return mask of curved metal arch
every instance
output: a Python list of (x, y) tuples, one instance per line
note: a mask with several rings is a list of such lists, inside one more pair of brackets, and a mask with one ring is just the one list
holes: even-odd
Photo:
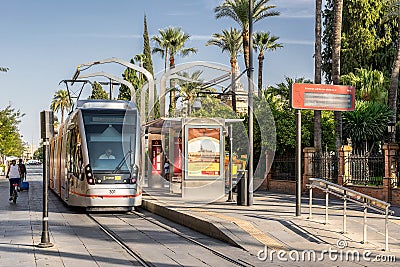
[[(150, 119), (154, 118), (154, 108), (153, 110), (154, 102), (154, 80), (153, 76), (150, 72), (143, 68), (135, 65), (129, 62), (113, 57), (112, 58), (108, 58), (106, 59), (89, 62), (78, 65), (77, 69), (77, 73), (79, 73), (82, 66), (90, 67), (94, 65), (109, 63), (117, 63), (124, 66), (137, 71), (141, 73), (146, 77), (148, 82), (149, 100), (149, 105), (148, 116)], [(141, 95), (142, 93), (141, 98), (145, 97), (146, 90), (142, 90)], [(145, 109), (142, 108), (142, 103), (141, 105), (141, 113), (145, 112)], [(142, 121), (143, 124), (146, 121)], [(145, 88), (145, 86), (141, 88)]]
[(192, 67), (199, 66), (209, 67), (210, 68), (227, 72), (231, 72), (231, 69), (227, 67), (220, 64), (208, 62), (199, 61), (195, 61), (193, 62), (185, 63), (178, 65), (173, 68), (166, 71), (162, 76), (160, 80), (160, 113), (161, 117), (165, 117), (165, 102), (166, 86), (167, 78), (173, 74)]

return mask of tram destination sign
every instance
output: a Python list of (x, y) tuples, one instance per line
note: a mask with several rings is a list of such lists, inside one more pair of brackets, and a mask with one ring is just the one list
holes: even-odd
[(353, 111), (355, 104), (355, 87), (351, 86), (336, 85), (316, 84), (308, 84), (294, 83), (292, 86), (291, 96), (290, 99), (292, 108), (299, 109), (325, 110), (340, 111)]

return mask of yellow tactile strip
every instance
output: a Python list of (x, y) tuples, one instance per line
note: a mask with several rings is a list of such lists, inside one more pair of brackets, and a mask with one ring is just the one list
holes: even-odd
[(230, 216), (219, 213), (214, 212), (199, 208), (191, 208), (190, 210), (203, 213), (210, 216), (215, 217), (234, 223), (253, 237), (261, 243), (270, 248), (278, 250), (286, 250), (288, 249), (283, 243), (268, 235), (263, 232), (257, 228), (251, 223), (247, 221), (243, 220)]

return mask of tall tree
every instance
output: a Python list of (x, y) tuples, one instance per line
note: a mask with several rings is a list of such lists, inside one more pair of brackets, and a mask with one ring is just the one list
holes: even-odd
[(90, 97), (89, 95), (89, 99), (101, 99), (105, 100), (109, 99), (109, 97), (107, 93), (98, 82), (95, 81), (92, 85), (92, 93)]
[(190, 74), (186, 72), (184, 72), (180, 73), (180, 76), (188, 79), (183, 80), (178, 80), (177, 83), (179, 86), (179, 91), (176, 97), (176, 99), (181, 98), (182, 102), (186, 105), (187, 109), (187, 115), (191, 116), (191, 108), (195, 99), (200, 91), (204, 91), (200, 88), (201, 86), (201, 81), (200, 77), (202, 73), (202, 71), (198, 70)]
[[(241, 26), (243, 41), (243, 47), (245, 63), (247, 69), (249, 65), (249, 53), (250, 49), (249, 44), (249, 0), (225, 0), (222, 4), (214, 9), (216, 19), (227, 17), (231, 18)], [(267, 17), (276, 16), (280, 14), (278, 11), (273, 11), (271, 10), (277, 6), (272, 5), (268, 5), (270, 0), (256, 0), (252, 2), (253, 6), (252, 12), (253, 16), (253, 21), (254, 23)]]
[[(316, 4), (315, 27), (315, 43), (314, 62), (315, 66), (314, 69), (314, 84), (321, 84), (322, 65), (321, 42), (321, 34), (322, 30), (321, 22), (322, 0), (316, 0)], [(318, 155), (322, 152), (322, 139), (321, 110), (314, 110), (314, 147)]]
[(167, 67), (168, 63), (167, 65), (169, 55), (169, 51), (171, 47), (170, 43), (173, 37), (174, 31), (175, 33), (175, 28), (171, 27), (167, 27), (169, 28), (159, 30), (159, 35), (153, 36), (152, 39), (155, 43), (155, 47), (153, 47), (152, 52), (152, 54), (160, 54), (160, 55), (164, 60), (164, 71), (166, 71)]
[[(333, 84), (338, 85), (340, 84), (340, 72), (341, 38), (342, 15), (343, 5), (343, 0), (334, 0), (334, 12), (333, 31), (332, 54), (332, 78)], [(338, 152), (342, 144), (342, 115), (340, 111), (334, 111), (335, 121), (335, 127), (336, 139), (335, 143), (336, 149)]]
[(388, 95), (389, 79), (384, 76), (383, 72), (375, 70), (371, 70), (360, 68), (356, 68), (355, 72), (350, 73), (345, 75), (341, 75), (341, 80), (342, 84), (353, 85), (356, 89), (356, 100), (360, 100), (373, 102), (377, 102), (382, 104), (386, 104), (388, 99)]
[[(395, 56), (398, 31), (398, 25), (395, 19), (386, 20), (384, 19), (388, 11), (387, 7), (392, 0), (348, 0), (343, 3), (342, 41), (341, 39), (341, 74), (347, 74), (354, 71), (357, 68), (375, 69), (381, 71), (386, 75), (390, 74)], [(334, 0), (326, 0), (326, 7), (323, 13), (324, 21), (324, 26), (323, 41), (324, 45), (323, 54), (323, 69), (327, 83), (331, 83), (332, 79), (332, 49), (334, 4)]]
[[(243, 38), (239, 30), (231, 27), (229, 30), (222, 30), (222, 34), (217, 33), (213, 34), (211, 39), (206, 43), (206, 46), (213, 45), (217, 46), (217, 47), (221, 48), (222, 52), (228, 52), (230, 57), (230, 62), (231, 68), (232, 82), (235, 81), (235, 76), (237, 65), (237, 58), (239, 53), (243, 52), (242, 47), (242, 42)], [(232, 107), (235, 112), (236, 110), (236, 104), (235, 87), (233, 82), (231, 88), (232, 96)]]
[(222, 34), (216, 33), (212, 34), (212, 39), (207, 41), (206, 46), (214, 45), (221, 48), (222, 53), (225, 52), (229, 53), (230, 58), (231, 72), (234, 73), (236, 69), (237, 62), (237, 58), (240, 53), (243, 52), (242, 47), (242, 36), (239, 30), (231, 27), (229, 30), (222, 30)]
[(143, 42), (144, 40), (143, 54), (145, 55), (145, 59), (143, 65), (144, 68), (148, 71), (154, 76), (153, 65), (152, 61), (150, 44), (148, 32), (146, 14), (144, 17), (144, 25)]
[(253, 47), (257, 53), (258, 52), (259, 52), (258, 57), (258, 62), (259, 66), (258, 69), (258, 96), (260, 97), (262, 96), (262, 92), (263, 70), (263, 62), (265, 58), (265, 55), (264, 51), (272, 51), (282, 47), (284, 46), (280, 43), (275, 42), (280, 38), (271, 34), (270, 36), (270, 32), (256, 32), (253, 36)]
[[(137, 62), (139, 62), (139, 67), (143, 67), (144, 63), (146, 60), (146, 55), (144, 54), (137, 54), (136, 56), (135, 54), (134, 60)], [(139, 73), (140, 80), (141, 79), (142, 79), (143, 74), (141, 73)]]
[[(394, 1), (391, 6), (395, 10), (388, 15), (392, 15), (396, 16), (398, 29), (396, 53), (394, 59), (392, 68), (391, 75), (389, 90), (389, 94), (388, 105), (391, 109), (393, 113), (393, 117), (391, 119), (392, 123), (397, 121), (397, 102), (399, 81), (400, 59), (400, 1)], [(391, 135), (391, 140), (395, 140), (396, 134), (395, 130)]]
[[(174, 69), (175, 65), (175, 55), (180, 54), (183, 58), (191, 53), (196, 53), (198, 50), (192, 47), (188, 48), (185, 47), (185, 43), (189, 40), (190, 36), (189, 34), (183, 32), (180, 28), (169, 27), (164, 30), (159, 30), (159, 36), (155, 36), (152, 38), (156, 43), (156, 47), (153, 48), (153, 53), (160, 53), (165, 59), (165, 70), (167, 63), (167, 58), (169, 55), (169, 67)], [(175, 85), (173, 80), (171, 80), (170, 85), (170, 112), (174, 111), (176, 106), (175, 103), (175, 90), (173, 89)]]
[(139, 62), (139, 66), (142, 67), (143, 67), (144, 63), (146, 60), (146, 55), (144, 54), (137, 54), (136, 56), (135, 54), (134, 60), (137, 62)]
[[(126, 68), (126, 69), (122, 75), (124, 79), (125, 80), (131, 83), (134, 88), (136, 92), (136, 102), (138, 106), (139, 108), (140, 106), (140, 100), (141, 90), (140, 90), (143, 86), (145, 82), (145, 76), (142, 75), (138, 75), (137, 71), (130, 68)], [(125, 100), (131, 100), (131, 93), (130, 88), (122, 84), (119, 91), (118, 99)], [(134, 58), (129, 61), (131, 64), (135, 64)], [(136, 55), (135, 58), (139, 59), (144, 57)], [(144, 54), (139, 54), (142, 55)], [(147, 94), (146, 97), (148, 96)]]
[(20, 120), (24, 115), (18, 110), (16, 110), (10, 106), (7, 106), (4, 110), (0, 110), (0, 156), (21, 156), (23, 152), (23, 146), (21, 138), (18, 127)]
[(50, 106), (51, 110), (56, 112), (61, 111), (61, 123), (65, 122), (64, 121), (64, 111), (67, 111), (73, 104), (71, 99), (70, 98), (67, 90), (58, 90), (54, 95)]

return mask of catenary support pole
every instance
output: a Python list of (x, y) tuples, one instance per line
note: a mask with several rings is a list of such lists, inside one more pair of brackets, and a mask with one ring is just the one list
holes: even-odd
[(253, 169), (254, 158), (253, 151), (254, 151), (253, 144), (253, 61), (252, 57), (253, 53), (252, 54), (253, 48), (252, 50), (253, 44), (252, 38), (253, 26), (253, 1), (249, 0), (249, 60), (249, 64), (247, 73), (248, 75), (248, 117), (249, 121), (248, 130), (249, 145), (248, 168), (248, 182), (247, 189), (248, 187), (247, 193), (248, 197), (247, 198), (247, 205), (249, 206), (253, 205), (253, 178), (254, 174)]

